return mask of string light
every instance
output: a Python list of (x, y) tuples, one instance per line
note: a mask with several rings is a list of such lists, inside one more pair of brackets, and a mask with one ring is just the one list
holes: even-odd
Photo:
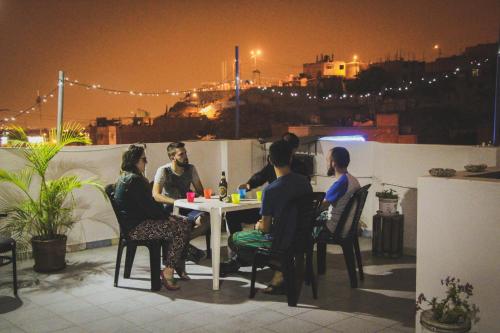
[(0, 124), (10, 122), (16, 121), (19, 117), (25, 114), (30, 114), (31, 111), (35, 111), (37, 106), (38, 106), (42, 103), (46, 103), (48, 101), (47, 97), (53, 98), (54, 94), (57, 89), (57, 87), (45, 94), (37, 97), (36, 102), (33, 104), (16, 112), (15, 114), (9, 117), (6, 117), (2, 119), (0, 117)]

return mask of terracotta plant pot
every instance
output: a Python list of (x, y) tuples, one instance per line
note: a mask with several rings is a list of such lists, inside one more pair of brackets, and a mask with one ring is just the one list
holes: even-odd
[(424, 332), (452, 333), (465, 333), (470, 331), (471, 327), (471, 322), (468, 318), (464, 323), (457, 323), (451, 324), (441, 323), (437, 321), (433, 318), (433, 314), (431, 310), (426, 310), (421, 313), (420, 322), (423, 328), (425, 328)]
[(38, 237), (35, 237), (31, 240), (33, 252), (33, 257), (35, 262), (34, 269), (36, 271), (45, 273), (58, 271), (64, 269), (66, 266), (65, 258), (67, 237), (64, 235), (57, 235), (55, 239), (49, 240), (44, 240)]

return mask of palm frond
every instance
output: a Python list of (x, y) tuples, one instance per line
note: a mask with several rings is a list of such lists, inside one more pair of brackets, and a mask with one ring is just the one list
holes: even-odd
[(10, 172), (4, 169), (0, 169), (0, 182), (7, 182), (13, 184), (23, 191), (30, 198), (29, 192), (29, 188), (31, 184), (33, 174), (33, 170), (29, 168), (26, 168), (18, 172)]

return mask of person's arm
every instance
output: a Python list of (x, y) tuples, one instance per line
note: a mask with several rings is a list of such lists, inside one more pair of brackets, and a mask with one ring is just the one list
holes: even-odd
[(339, 200), (347, 191), (348, 185), (348, 179), (346, 174), (344, 174), (334, 183), (332, 185), (328, 190), (326, 193), (325, 197), (325, 201), (329, 203), (330, 204), (332, 204)]
[(198, 174), (196, 169), (193, 164), (192, 169), (192, 183), (195, 189), (195, 192), (199, 195), (203, 195), (203, 193), (204, 189)]
[(159, 168), (156, 173), (152, 190), (152, 195), (155, 201), (160, 203), (173, 205), (175, 200), (175, 199), (162, 194), (162, 190), (166, 180), (165, 168)]
[(269, 233), (271, 229), (272, 219), (272, 217), (270, 216), (262, 216), (262, 219), (257, 222), (255, 229), (260, 230), (265, 233)]
[(259, 187), (273, 179), (274, 171), (274, 170), (273, 166), (269, 163), (267, 163), (267, 164), (264, 168), (253, 175), (251, 177), (247, 182), (247, 190), (250, 190)]

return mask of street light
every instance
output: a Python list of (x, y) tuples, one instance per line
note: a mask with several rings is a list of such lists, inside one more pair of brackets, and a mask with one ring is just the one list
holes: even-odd
[(256, 70), (257, 68), (257, 58), (259, 55), (260, 57), (262, 53), (263, 52), (259, 49), (255, 50), (251, 50), (250, 52), (251, 58), (253, 58), (254, 62), (254, 66)]
[(439, 45), (440, 44), (435, 44), (433, 47), (433, 49), (437, 51), (438, 53), (438, 57), (441, 57), (441, 49)]

